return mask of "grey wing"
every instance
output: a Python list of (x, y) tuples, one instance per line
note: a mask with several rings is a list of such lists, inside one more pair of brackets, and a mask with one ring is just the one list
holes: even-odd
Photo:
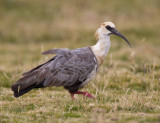
[(56, 55), (57, 59), (56, 59), (49, 65), (50, 70), (48, 73), (49, 76), (47, 76), (43, 84), (45, 86), (66, 86), (68, 87), (73, 85), (77, 83), (81, 83), (87, 79), (87, 77), (92, 71), (95, 67), (96, 63), (93, 53), (89, 51), (85, 51), (79, 52), (70, 51), (70, 53), (66, 53), (62, 55)]
[(57, 54), (57, 55), (44, 64), (40, 65), (33, 69), (23, 74), (22, 78), (19, 79), (16, 83), (12, 85), (12, 90), (14, 90), (17, 92), (18, 87), (20, 84), (20, 89), (19, 91), (26, 89), (34, 85), (34, 88), (42, 87), (55, 86), (64, 86), (69, 87), (76, 84), (77, 83), (79, 84), (83, 82), (92, 71), (94, 68), (96, 64), (95, 58), (93, 54), (90, 49), (90, 48), (84, 48), (76, 50), (58, 49), (54, 49), (46, 52), (46, 54), (54, 53)]

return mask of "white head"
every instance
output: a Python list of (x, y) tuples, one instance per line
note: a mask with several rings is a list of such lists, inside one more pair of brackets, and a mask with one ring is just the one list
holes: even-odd
[(102, 23), (100, 27), (96, 32), (95, 34), (97, 39), (103, 39), (107, 37), (108, 36), (110, 36), (110, 34), (113, 34), (118, 36), (124, 39), (129, 45), (131, 48), (131, 46), (128, 40), (120, 33), (115, 29), (115, 25), (111, 22), (106, 22)]

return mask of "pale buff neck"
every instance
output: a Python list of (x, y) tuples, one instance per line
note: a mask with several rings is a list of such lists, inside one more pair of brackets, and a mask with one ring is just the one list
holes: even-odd
[(98, 62), (98, 66), (100, 66), (104, 61), (105, 57), (106, 57), (111, 45), (110, 38), (110, 36), (108, 35), (102, 34), (97, 37), (99, 38), (97, 43), (93, 46), (91, 46), (91, 48), (93, 52), (96, 57)]

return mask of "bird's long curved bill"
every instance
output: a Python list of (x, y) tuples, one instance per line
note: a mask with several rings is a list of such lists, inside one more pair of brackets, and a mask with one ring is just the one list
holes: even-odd
[(114, 28), (113, 27), (110, 31), (112, 32), (110, 33), (118, 36), (124, 39), (128, 44), (131, 48), (132, 48), (132, 47), (128, 40), (119, 32)]

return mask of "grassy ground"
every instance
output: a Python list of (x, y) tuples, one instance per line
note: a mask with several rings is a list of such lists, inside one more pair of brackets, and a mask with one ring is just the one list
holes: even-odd
[[(49, 0), (46, 1), (42, 0), (0, 0), (0, 122), (74, 122), (142, 122), (160, 122), (160, 42), (160, 31), (159, 33), (160, 25), (160, 0), (144, 0), (146, 1), (134, 0), (131, 1), (127, 0), (120, 1), (108, 0), (76, 0), (61, 0), (57, 1)], [(122, 39), (115, 36), (111, 36), (112, 45), (108, 55), (104, 64), (100, 69), (96, 79), (89, 83), (83, 90), (87, 91), (94, 95), (96, 99), (85, 99), (81, 96), (76, 96), (77, 100), (76, 101), (72, 101), (68, 92), (62, 88), (57, 88), (53, 87), (44, 89), (40, 89), (34, 90), (23, 96), (17, 99), (13, 97), (10, 87), (21, 75), (24, 72), (39, 64), (48, 60), (51, 56), (42, 56), (40, 52), (52, 48), (60, 48), (65, 47), (72, 48), (76, 48), (93, 45), (97, 42), (93, 36), (95, 31), (103, 21), (110, 21), (114, 22), (118, 30), (127, 37), (133, 46), (132, 50)]]

